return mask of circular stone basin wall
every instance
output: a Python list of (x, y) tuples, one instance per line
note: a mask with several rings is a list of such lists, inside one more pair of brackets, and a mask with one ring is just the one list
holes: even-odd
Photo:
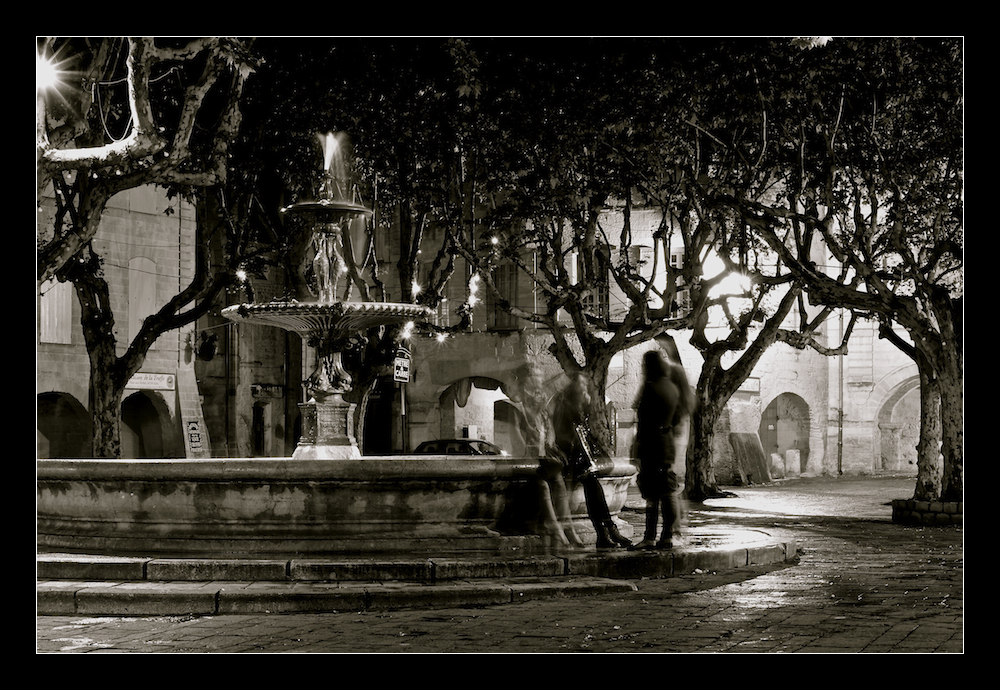
[[(535, 511), (538, 460), (510, 458), (495, 460), (448, 456), (396, 456), (355, 460), (235, 459), (223, 460), (38, 460), (36, 474), (37, 496), (36, 532), (39, 549), (110, 553), (144, 553), (248, 556), (519, 548), (518, 539), (524, 539), (524, 517)], [(610, 508), (615, 515), (625, 504), (628, 485), (636, 469), (619, 458), (601, 479)]]

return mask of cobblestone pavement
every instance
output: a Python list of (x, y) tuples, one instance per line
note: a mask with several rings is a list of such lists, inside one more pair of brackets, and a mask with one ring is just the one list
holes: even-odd
[[(547, 599), (483, 608), (325, 613), (133, 618), (36, 616), (36, 650), (40, 653), (210, 653), (397, 653), (716, 652), (897, 653), (964, 652), (964, 547), (962, 527), (904, 527), (891, 522), (890, 500), (912, 496), (913, 478), (842, 478), (791, 479), (765, 486), (732, 488), (733, 497), (710, 500), (690, 512), (691, 523), (749, 526), (796, 539), (801, 553), (797, 563), (638, 581), (636, 592), (588, 597)], [(638, 510), (624, 511), (634, 525), (642, 519)]]

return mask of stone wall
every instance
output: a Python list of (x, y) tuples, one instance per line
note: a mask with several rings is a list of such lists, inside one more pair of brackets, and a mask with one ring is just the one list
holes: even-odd
[(894, 523), (912, 525), (932, 526), (937, 525), (963, 525), (963, 518), (964, 502), (952, 502), (930, 501), (911, 499), (892, 500), (892, 519)]

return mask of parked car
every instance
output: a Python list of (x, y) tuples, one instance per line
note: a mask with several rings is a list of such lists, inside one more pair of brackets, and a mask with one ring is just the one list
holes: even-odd
[(507, 452), (494, 444), (483, 440), (471, 439), (442, 439), (419, 443), (414, 452), (420, 454), (446, 454), (469, 455), (507, 455)]

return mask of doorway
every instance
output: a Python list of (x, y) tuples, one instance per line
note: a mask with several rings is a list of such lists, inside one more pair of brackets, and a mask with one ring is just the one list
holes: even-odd
[(800, 459), (800, 472), (806, 468), (809, 454), (809, 446), (810, 424), (808, 404), (798, 395), (791, 393), (782, 393), (773, 400), (763, 412), (759, 429), (759, 436), (766, 458), (775, 453), (783, 457), (787, 450), (794, 449), (799, 451)]
[(41, 394), (37, 398), (36, 439), (37, 458), (88, 458), (92, 456), (90, 415), (82, 405), (69, 395), (53, 392)]
[(123, 458), (145, 459), (166, 457), (161, 418), (153, 402), (147, 394), (139, 392), (129, 396), (122, 404), (121, 445)]

